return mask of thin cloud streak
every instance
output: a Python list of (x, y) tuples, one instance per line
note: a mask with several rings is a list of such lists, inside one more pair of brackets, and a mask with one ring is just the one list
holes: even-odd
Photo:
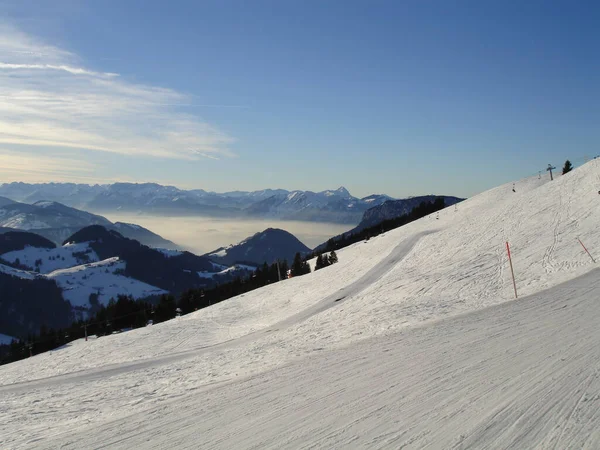
[(87, 179), (89, 175), (95, 171), (95, 167), (91, 164), (81, 160), (55, 155), (51, 157), (20, 152), (15, 152), (4, 150), (0, 153), (0, 177), (4, 182), (17, 181), (41, 181), (54, 179), (58, 176), (69, 179), (75, 178), (82, 179)]
[(192, 106), (244, 108), (240, 105), (209, 105), (193, 104), (192, 97), (170, 89), (130, 82), (114, 73), (86, 69), (77, 56), (65, 50), (43, 43), (13, 27), (0, 23), (0, 129), (0, 144), (40, 146), (50, 148), (66, 148), (185, 160), (214, 159), (235, 156), (229, 147), (236, 140), (193, 114), (181, 112), (180, 107)]
[(11, 69), (15, 70), (22, 69), (55, 70), (60, 70), (76, 75), (89, 75), (94, 76), (117, 77), (120, 75), (116, 73), (104, 73), (87, 70), (83, 68), (73, 67), (66, 65), (38, 64), (24, 64), (6, 63), (0, 62), (0, 69)]
[(64, 182), (71, 182), (89, 184), (102, 184), (120, 182), (142, 182), (142, 180), (135, 180), (130, 178), (112, 177), (101, 177), (96, 175), (99, 167), (87, 161), (64, 154), (54, 154), (50, 156), (36, 154), (25, 151), (14, 151), (0, 148), (0, 184), (14, 182), (27, 182), (34, 183), (55, 182), (59, 179)]

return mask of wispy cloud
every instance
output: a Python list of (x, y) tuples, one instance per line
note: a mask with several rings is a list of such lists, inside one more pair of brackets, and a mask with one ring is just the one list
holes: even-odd
[[(0, 184), (14, 182), (29, 182), (33, 183), (48, 182), (70, 182), (90, 184), (102, 184), (118, 182), (131, 182), (138, 183), (149, 181), (142, 176), (117, 174), (106, 175), (106, 167), (98, 165), (77, 156), (76, 152), (48, 152), (44, 154), (18, 150), (0, 150)], [(158, 180), (166, 184), (177, 184), (168, 180)]]
[(94, 70), (85, 66), (77, 55), (60, 48), (45, 43), (9, 25), (0, 23), (0, 144), (39, 146), (50, 148), (66, 148), (127, 154), (192, 160), (206, 158), (216, 159), (234, 155), (229, 148), (234, 139), (195, 115), (182, 112), (182, 107), (195, 103), (191, 97), (174, 90), (131, 82), (118, 74)]
[(11, 69), (15, 70), (24, 69), (55, 70), (61, 70), (70, 73), (74, 75), (85, 75), (96, 76), (113, 77), (120, 76), (115, 73), (104, 73), (91, 71), (83, 68), (64, 65), (42, 64), (26, 64), (6, 63), (0, 62), (0, 69)]
[(50, 156), (31, 154), (32, 153), (9, 151), (3, 150), (0, 154), (0, 177), (3, 182), (20, 181), (53, 181), (57, 179), (79, 180), (83, 182), (92, 178), (95, 168), (93, 165), (84, 161), (63, 155), (56, 155)]

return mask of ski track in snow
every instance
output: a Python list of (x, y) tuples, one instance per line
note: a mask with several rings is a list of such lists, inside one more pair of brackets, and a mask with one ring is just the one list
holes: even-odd
[[(403, 227), (339, 251), (339, 263), (309, 275), (274, 284), (171, 321), (117, 335), (74, 342), (60, 349), (0, 368), (0, 448), (129, 448), (135, 446), (143, 448), (351, 448), (598, 448), (600, 444), (600, 406), (598, 304), (599, 272), (576, 240), (579, 236), (594, 255), (600, 251), (598, 192), (598, 165), (595, 161), (551, 182), (535, 177), (504, 185)], [(504, 242), (510, 241), (520, 299), (515, 302)]]
[(171, 339), (178, 343), (169, 349), (170, 355), (125, 365), (120, 364), (110, 367), (71, 374), (5, 386), (0, 386), (0, 392), (28, 390), (32, 387), (46, 387), (58, 384), (79, 382), (111, 376), (129, 371), (147, 367), (170, 363), (218, 348), (232, 347), (264, 337), (269, 333), (292, 326), (328, 309), (338, 305), (362, 291), (382, 277), (396, 264), (408, 254), (415, 244), (421, 238), (420, 234), (400, 244), (381, 262), (367, 273), (350, 285), (316, 303), (311, 307), (280, 322), (276, 323), (268, 329), (253, 332), (235, 339), (189, 351), (177, 353), (172, 352), (194, 336), (186, 336), (184, 340), (179, 342), (178, 336), (185, 331), (181, 330)]
[[(215, 385), (210, 385), (163, 397), (157, 387), (153, 407), (127, 417), (108, 420), (96, 427), (45, 435), (44, 440), (30, 439), (23, 444), (40, 448), (199, 448), (215, 449), (272, 448), (499, 448), (597, 448), (600, 444), (600, 352), (599, 305), (600, 271), (594, 271), (583, 277), (530, 297), (442, 320), (432, 325), (412, 328), (389, 336), (376, 337), (342, 349), (317, 351), (301, 360), (273, 370)], [(69, 406), (62, 396), (70, 393), (67, 388), (54, 402), (56, 408), (70, 407), (74, 412), (84, 410), (98, 394), (82, 396), (81, 404)], [(142, 376), (135, 383), (146, 383)]]

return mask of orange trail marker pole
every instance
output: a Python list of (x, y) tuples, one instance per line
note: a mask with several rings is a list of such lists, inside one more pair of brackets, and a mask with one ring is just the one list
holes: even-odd
[(506, 242), (506, 246), (510, 265), (511, 273), (513, 281), (514, 292), (515, 294), (515, 298), (519, 298), (518, 297), (515, 278), (514, 273), (511, 256), (509, 244), (510, 243)]
[(590, 257), (593, 262), (596, 263), (596, 262), (590, 253), (579, 238), (577, 238), (577, 239), (585, 251)]

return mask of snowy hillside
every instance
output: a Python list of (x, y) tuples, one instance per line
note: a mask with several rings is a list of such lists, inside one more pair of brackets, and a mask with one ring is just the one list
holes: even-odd
[(94, 224), (109, 226), (112, 224), (103, 217), (69, 207), (56, 202), (44, 201), (40, 201), (34, 204), (16, 203), (11, 203), (0, 207), (0, 226), (5, 227), (23, 230), (32, 230), (65, 228), (82, 227)]
[(52, 241), (57, 244), (61, 244), (64, 240), (83, 228), (92, 225), (101, 225), (107, 228), (116, 230), (125, 237), (137, 240), (146, 245), (153, 247), (162, 247), (176, 250), (177, 245), (170, 241), (165, 239), (145, 228), (135, 224), (117, 222), (113, 224), (106, 218), (51, 201), (39, 201), (33, 204), (27, 204), (10, 201), (2, 202), (0, 198), (0, 229), (29, 230)]
[[(122, 261), (115, 257), (106, 260), (78, 265), (52, 271), (46, 274), (39, 274), (35, 272), (16, 269), (0, 263), (0, 273), (28, 280), (42, 278), (54, 280), (62, 291), (63, 298), (68, 301), (74, 307), (90, 308), (90, 294), (98, 294), (98, 303), (106, 305), (111, 298), (115, 298), (119, 295), (130, 295), (136, 298), (144, 298), (153, 295), (160, 295), (168, 292), (161, 289), (122, 274), (126, 267), (126, 262)], [(47, 264), (46, 268), (51, 267)]]
[(39, 273), (47, 274), (56, 270), (68, 268), (91, 262), (97, 262), (99, 259), (96, 253), (89, 246), (88, 242), (76, 244), (68, 244), (52, 249), (33, 247), (27, 247), (22, 250), (10, 252), (0, 255), (0, 260), (2, 259), (11, 263), (17, 263), (30, 269), (35, 270), (39, 269)]
[(217, 279), (230, 275), (235, 276), (247, 276), (256, 270), (256, 267), (242, 264), (235, 264), (229, 267), (219, 266), (223, 269), (216, 273), (212, 272), (197, 272), (197, 275), (202, 278), (206, 278)]
[[(120, 448), (178, 445), (192, 448), (202, 442), (206, 448), (360, 447), (401, 448), (492, 448), (500, 444), (514, 448), (598, 448), (600, 440), (596, 401), (600, 396), (597, 372), (600, 307), (597, 301), (598, 267), (583, 249), (580, 240), (595, 258), (600, 257), (599, 159), (551, 182), (541, 176), (512, 182), (483, 193), (445, 210), (338, 252), (339, 263), (308, 275), (277, 283), (168, 322), (86, 342), (76, 341), (65, 348), (0, 368), (0, 393), (10, 406), (0, 410), (0, 445), (23, 449), (36, 442), (48, 447), (109, 446)], [(519, 300), (515, 302), (505, 242), (511, 247)]]
[(154, 249), (158, 251), (161, 253), (170, 258), (173, 257), (179, 256), (183, 254), (183, 252), (178, 250), (174, 250), (161, 248), (156, 248)]
[(111, 258), (106, 260), (74, 267), (53, 271), (46, 276), (50, 279), (54, 279), (63, 291), (63, 297), (70, 302), (72, 306), (90, 308), (90, 294), (97, 294), (99, 303), (106, 305), (111, 298), (115, 298), (119, 295), (129, 295), (137, 299), (143, 298), (153, 295), (160, 295), (168, 292), (148, 284), (120, 274), (126, 269), (126, 263), (116, 258)]
[(0, 273), (2, 273), (14, 277), (31, 280), (41, 275), (38, 275), (29, 271), (22, 270), (13, 268), (9, 266), (0, 263)]
[(14, 339), (13, 337), (4, 334), (0, 334), (0, 345), (7, 345), (11, 343)]

